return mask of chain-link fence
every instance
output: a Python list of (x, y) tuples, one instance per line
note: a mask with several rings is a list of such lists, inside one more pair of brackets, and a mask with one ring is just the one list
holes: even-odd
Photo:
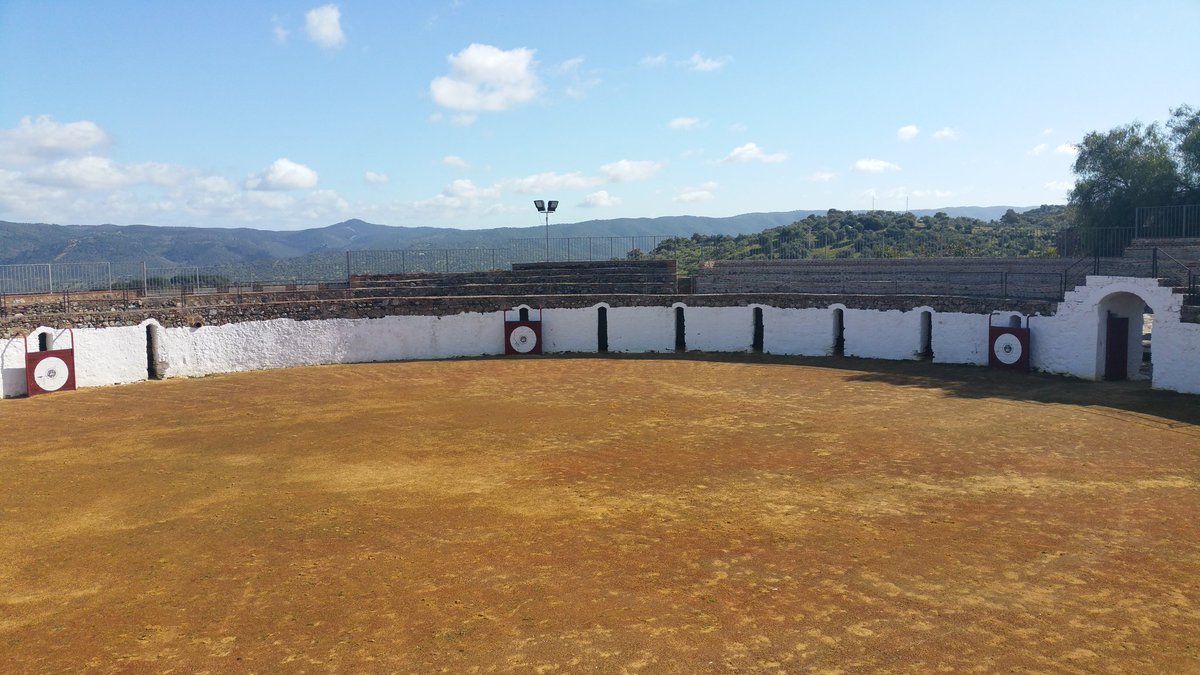
[(162, 267), (136, 262), (56, 263), (0, 266), (0, 295), (74, 293), (133, 289), (148, 295), (197, 294), (214, 292), (347, 287), (353, 275), (476, 272), (510, 269), (513, 264), (537, 262), (667, 259), (677, 261), (680, 272), (691, 275), (708, 260), (782, 260), (868, 258), (1021, 257), (1057, 257), (1075, 260), (1085, 256), (1123, 256), (1137, 232), (1157, 228), (1180, 234), (1189, 233), (1193, 218), (1200, 229), (1200, 213), (1193, 217), (1187, 207), (1171, 207), (1165, 210), (1141, 209), (1137, 228), (1043, 230), (1038, 228), (990, 227), (967, 231), (948, 229), (838, 232), (805, 230), (776, 232), (771, 236), (627, 236), (512, 239), (499, 248), (404, 249), (333, 252), (293, 258), (201, 266)]

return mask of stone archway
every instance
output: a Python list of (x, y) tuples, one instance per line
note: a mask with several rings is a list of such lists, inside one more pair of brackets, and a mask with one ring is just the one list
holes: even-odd
[(1148, 379), (1148, 372), (1142, 370), (1143, 352), (1143, 319), (1147, 306), (1146, 300), (1134, 292), (1120, 291), (1106, 296), (1097, 304), (1098, 330), (1096, 372), (1100, 379), (1109, 380)]

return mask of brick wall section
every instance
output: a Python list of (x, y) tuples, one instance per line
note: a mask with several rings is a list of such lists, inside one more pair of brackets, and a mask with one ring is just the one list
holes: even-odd
[(522, 294), (660, 294), (676, 292), (676, 263), (672, 260), (612, 261), (557, 263), (532, 263), (514, 264), (512, 270), (459, 273), (421, 273), (358, 275), (351, 277), (350, 284), (354, 289), (386, 288), (388, 295), (406, 297), (499, 295)]
[[(1083, 275), (1092, 273), (1092, 264), (1071, 266), (1077, 261), (1058, 258), (902, 258), (898, 259), (842, 259), (755, 261), (718, 261), (707, 264), (696, 275), (695, 286), (699, 293), (751, 293), (774, 292), (817, 293), (865, 293), (874, 292), (928, 295), (964, 295), (976, 297), (1016, 297), (1047, 300), (1061, 297), (1062, 292), (1083, 283)], [(1145, 261), (1104, 258), (1103, 274), (1145, 276), (1150, 269)]]
[(378, 318), (390, 315), (418, 315), (443, 316), (469, 312), (492, 312), (522, 304), (552, 308), (587, 308), (603, 302), (616, 307), (641, 306), (669, 306), (677, 302), (692, 306), (744, 306), (754, 303), (787, 308), (823, 308), (839, 302), (850, 308), (888, 310), (929, 306), (936, 311), (982, 313), (997, 311), (1018, 311), (1029, 314), (1052, 314), (1055, 303), (1047, 302), (936, 296), (809, 294), (735, 294), (699, 295), (665, 294), (501, 295), (465, 297), (415, 297), (353, 296), (349, 290), (229, 295), (196, 295), (173, 299), (137, 300), (126, 305), (119, 299), (71, 301), (65, 312), (61, 302), (24, 304), (0, 318), (0, 338), (9, 338), (43, 325), (55, 327), (103, 327), (136, 325), (150, 318), (170, 327), (212, 325), (281, 318), (308, 320), (339, 318)]

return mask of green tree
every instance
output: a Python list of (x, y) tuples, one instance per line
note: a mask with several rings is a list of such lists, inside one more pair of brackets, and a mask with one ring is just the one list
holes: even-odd
[(1139, 122), (1117, 127), (1107, 132), (1090, 132), (1079, 145), (1079, 153), (1073, 168), (1078, 180), (1070, 196), (1076, 224), (1088, 229), (1111, 227), (1132, 227), (1137, 207), (1167, 206), (1200, 203), (1200, 110), (1184, 105), (1172, 111), (1172, 116), (1165, 128), (1156, 124), (1144, 125)]
[(1070, 203), (1075, 209), (1079, 224), (1089, 229), (1133, 226), (1136, 207), (1176, 204), (1181, 180), (1168, 138), (1157, 124), (1146, 125), (1137, 122), (1104, 132), (1090, 132), (1078, 146), (1079, 153), (1073, 168), (1078, 178), (1070, 196)]
[(1183, 183), (1184, 201), (1193, 204), (1200, 203), (1200, 110), (1185, 105), (1174, 110), (1172, 119), (1168, 124), (1175, 147), (1176, 158)]

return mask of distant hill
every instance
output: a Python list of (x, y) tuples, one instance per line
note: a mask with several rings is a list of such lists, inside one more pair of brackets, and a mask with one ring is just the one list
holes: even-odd
[[(425, 227), (392, 227), (354, 219), (328, 226), (298, 231), (150, 226), (26, 224), (0, 221), (0, 265), (57, 262), (146, 262), (153, 266), (208, 266), (236, 263), (248, 263), (352, 250), (455, 248), (502, 248), (512, 239), (544, 237), (544, 226), (474, 230)], [(744, 214), (728, 217), (673, 216), (653, 218), (624, 218), (563, 224), (550, 222), (551, 237), (670, 236), (749, 234), (788, 225), (825, 211), (798, 211)], [(989, 221), (1000, 217), (1010, 208), (1019, 213), (1034, 207), (957, 207), (911, 212), (918, 217), (942, 212), (951, 217), (971, 217)]]

